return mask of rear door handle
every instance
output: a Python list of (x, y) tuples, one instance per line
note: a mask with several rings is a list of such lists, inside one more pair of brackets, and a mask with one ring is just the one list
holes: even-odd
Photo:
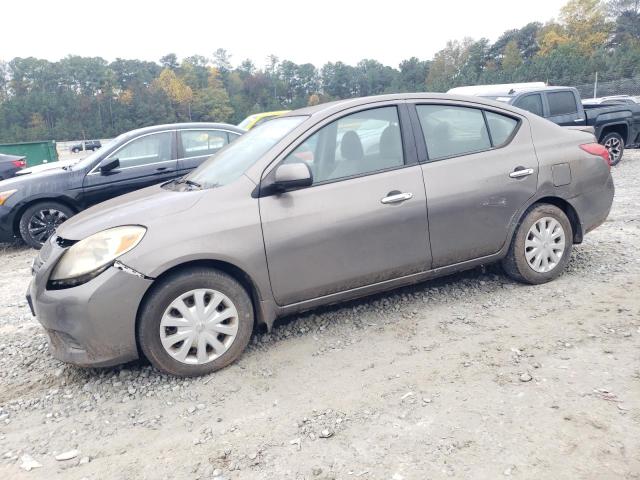
[(405, 193), (398, 193), (390, 192), (391, 194), (381, 199), (381, 203), (385, 204), (389, 204), (398, 203), (411, 199), (413, 196), (413, 194), (409, 192)]
[(534, 173), (534, 169), (530, 168), (517, 168), (517, 169), (513, 171), (508, 175), (512, 178), (519, 178), (523, 177), (528, 176)]
[(158, 167), (157, 169), (156, 167), (156, 172), (159, 173), (161, 173), (167, 170), (169, 168), (167, 167)]

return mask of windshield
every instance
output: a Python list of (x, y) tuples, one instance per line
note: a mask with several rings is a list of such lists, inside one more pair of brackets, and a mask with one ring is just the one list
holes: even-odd
[(80, 169), (88, 166), (95, 162), (104, 152), (108, 148), (112, 146), (115, 142), (119, 142), (122, 138), (126, 136), (126, 132), (102, 145), (102, 148), (96, 150), (86, 157), (83, 158), (73, 165), (72, 169), (80, 168)]
[(200, 185), (204, 188), (209, 188), (226, 185), (238, 178), (289, 132), (305, 120), (306, 116), (287, 117), (277, 118), (251, 130), (208, 159), (196, 169), (184, 178), (189, 181)]
[(251, 123), (256, 119), (258, 115), (254, 114), (247, 117), (241, 122), (237, 125), (238, 127), (246, 130)]

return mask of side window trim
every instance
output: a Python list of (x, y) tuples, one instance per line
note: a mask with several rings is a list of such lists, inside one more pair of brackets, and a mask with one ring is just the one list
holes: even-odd
[[(410, 115), (414, 137), (419, 154), (418, 159), (421, 164), (440, 161), (504, 148), (508, 146), (513, 140), (519, 131), (523, 122), (522, 118), (516, 116), (511, 114), (478, 105), (468, 105), (457, 103), (429, 102), (419, 101), (412, 101), (408, 106), (410, 111)], [(477, 109), (481, 110), (486, 128), (489, 136), (491, 147), (487, 149), (479, 150), (433, 159), (429, 158), (428, 149), (420, 121), (417, 112), (417, 105), (446, 105)], [(510, 135), (504, 143), (498, 146), (494, 146), (486, 116), (485, 111), (489, 111), (493, 113), (511, 118), (517, 121), (517, 123)], [(420, 156), (420, 152), (424, 154), (424, 157)]]
[[(340, 178), (332, 179), (317, 183), (303, 189), (339, 182), (414, 166), (419, 163), (416, 151), (416, 141), (412, 129), (412, 123), (410, 119), (410, 111), (407, 100), (383, 102), (378, 105), (368, 105), (364, 108), (358, 107), (337, 112), (331, 116), (322, 120), (311, 129), (306, 131), (295, 140), (276, 157), (263, 171), (260, 184), (268, 180), (274, 173), (277, 167), (295, 150), (319, 131), (334, 122), (350, 115), (384, 107), (395, 107), (397, 111), (401, 135), (403, 154), (403, 165)], [(258, 185), (257, 190), (261, 187)]]

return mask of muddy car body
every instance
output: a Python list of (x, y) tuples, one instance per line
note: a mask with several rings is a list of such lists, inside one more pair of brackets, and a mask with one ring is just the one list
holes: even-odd
[[(29, 300), (50, 337), (55, 357), (80, 365), (113, 365), (145, 355), (158, 368), (176, 375), (200, 375), (226, 366), (242, 353), (256, 324), (270, 326), (280, 316), (394, 288), (501, 260), (508, 274), (527, 283), (543, 283), (560, 275), (574, 245), (607, 218), (614, 192), (606, 150), (588, 133), (564, 129), (537, 116), (505, 104), (477, 98), (436, 94), (401, 94), (347, 100), (296, 110), (252, 130), (180, 181), (149, 187), (88, 209), (63, 224), (35, 259)], [(374, 122), (387, 122), (371, 155), (365, 153), (358, 135), (359, 127)], [(88, 272), (77, 267), (96, 243), (115, 251)]]

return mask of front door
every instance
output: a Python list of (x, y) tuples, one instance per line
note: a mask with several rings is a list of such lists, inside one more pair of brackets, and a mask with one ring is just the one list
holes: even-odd
[(427, 270), (431, 266), (425, 192), (421, 170), (410, 147), (407, 128), (403, 139), (397, 106), (391, 105), (348, 114), (325, 125), (301, 143), (283, 162), (306, 162), (314, 175), (313, 186), (286, 193), (260, 198), (260, 211), (270, 278), (274, 297), (279, 305), (287, 305)]
[(444, 103), (416, 106), (417, 116), (413, 117), (418, 123), (423, 135), (419, 140), (427, 149), (428, 159), (422, 166), (426, 186), (433, 268), (447, 266), (497, 253), (505, 243), (509, 229), (517, 213), (535, 193), (537, 188), (538, 163), (526, 119), (516, 115)]
[(89, 206), (126, 193), (171, 179), (177, 175), (174, 143), (175, 131), (167, 131), (148, 134), (132, 140), (110, 154), (102, 163), (118, 158), (120, 164), (118, 168), (102, 174), (97, 167), (86, 175), (83, 184), (85, 206)]

